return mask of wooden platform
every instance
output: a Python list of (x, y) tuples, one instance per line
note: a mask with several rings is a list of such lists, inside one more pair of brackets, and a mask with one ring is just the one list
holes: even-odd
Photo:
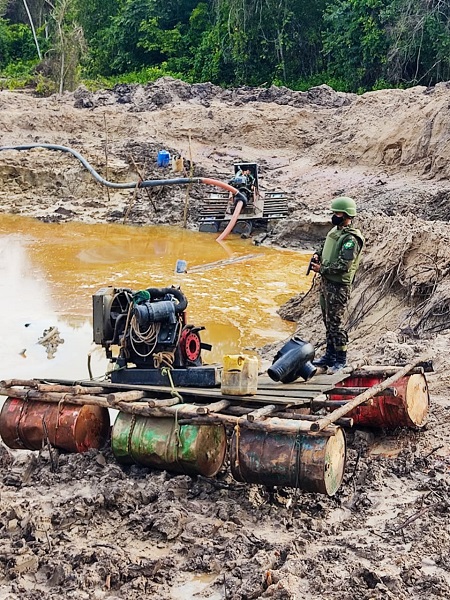
[[(258, 391), (256, 395), (246, 396), (226, 395), (222, 394), (220, 388), (197, 388), (175, 387), (176, 391), (187, 400), (208, 403), (224, 399), (237, 403), (274, 404), (293, 407), (307, 405), (316, 398), (334, 389), (335, 385), (348, 377), (348, 373), (338, 373), (331, 375), (317, 375), (307, 382), (299, 380), (289, 384), (277, 383), (273, 381), (265, 374), (258, 377)], [(170, 385), (164, 386), (157, 386), (130, 384), (120, 384), (103, 381), (80, 380), (74, 381), (51, 379), (47, 382), (68, 385), (76, 384), (85, 387), (95, 387), (100, 386), (112, 391), (138, 390), (146, 392), (156, 397), (162, 397), (170, 395), (172, 391)]]

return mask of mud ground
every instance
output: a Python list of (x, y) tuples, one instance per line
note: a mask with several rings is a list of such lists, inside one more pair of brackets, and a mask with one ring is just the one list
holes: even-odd
[[(289, 194), (290, 217), (272, 226), (262, 243), (311, 250), (327, 230), (331, 197), (342, 193), (355, 197), (360, 208), (359, 225), (367, 237), (367, 246), (354, 288), (348, 319), (351, 337), (350, 361), (374, 364), (403, 364), (427, 352), (436, 370), (428, 376), (432, 410), (423, 430), (367, 431), (348, 432), (349, 454), (344, 483), (335, 497), (236, 483), (226, 471), (211, 480), (117, 465), (108, 447), (82, 455), (60, 455), (57, 465), (46, 452), (10, 451), (3, 447), (0, 456), (0, 598), (12, 600), (61, 599), (223, 598), (249, 600), (255, 598), (369, 600), (450, 598), (450, 568), (449, 489), (450, 477), (449, 422), (450, 235), (449, 231), (450, 85), (374, 92), (359, 96), (337, 93), (323, 85), (304, 93), (281, 88), (222, 90), (209, 84), (188, 85), (168, 78), (147, 86), (121, 86), (94, 94), (80, 88), (73, 94), (41, 99), (22, 93), (0, 92), (0, 145), (51, 143), (75, 148), (110, 182), (173, 177), (173, 171), (156, 167), (157, 152), (163, 148), (183, 156), (186, 176), (210, 176), (227, 182), (237, 161), (259, 162), (262, 190), (281, 189)], [(76, 220), (180, 225), (188, 202), (188, 226), (194, 228), (206, 193), (204, 186), (154, 188), (151, 192), (110, 190), (96, 183), (72, 156), (43, 150), (0, 152), (0, 210), (50, 221)], [(320, 348), (323, 341), (315, 281), (310, 292), (280, 307), (281, 316), (298, 322), (298, 333)], [(270, 359), (276, 347), (261, 349), (262, 358)]]

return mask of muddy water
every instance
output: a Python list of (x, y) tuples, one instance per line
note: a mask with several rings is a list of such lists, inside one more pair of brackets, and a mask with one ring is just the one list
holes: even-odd
[[(45, 377), (78, 379), (88, 377), (87, 358), (90, 353), (94, 377), (101, 377), (107, 368), (102, 349), (92, 344), (92, 295), (100, 288), (108, 285), (129, 287), (136, 290), (146, 287), (163, 287), (178, 284), (189, 300), (188, 322), (207, 327), (201, 338), (213, 345), (213, 351), (204, 353), (205, 362), (221, 362), (223, 355), (237, 352), (289, 337), (294, 325), (281, 320), (275, 310), (298, 291), (306, 291), (311, 283), (305, 272), (309, 256), (291, 251), (258, 247), (236, 236), (222, 244), (216, 242), (213, 235), (183, 230), (177, 227), (132, 227), (120, 225), (49, 224), (17, 216), (2, 215), (0, 226), (0, 305), (2, 329), (2, 344), (0, 350), (0, 378)], [(60, 342), (53, 357), (48, 357), (46, 348), (37, 342), (50, 327), (58, 327)], [(186, 260), (188, 273), (176, 274), (175, 268), (178, 260)]]

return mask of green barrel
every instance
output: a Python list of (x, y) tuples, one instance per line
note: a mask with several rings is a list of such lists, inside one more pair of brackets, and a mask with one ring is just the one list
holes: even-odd
[(346, 440), (342, 429), (338, 428), (335, 435), (330, 437), (269, 432), (241, 428), (238, 435), (234, 432), (231, 443), (230, 454), (232, 476), (239, 481), (273, 486), (294, 487), (311, 492), (323, 493), (332, 496), (340, 487), (343, 477), (346, 459)]
[(137, 464), (163, 470), (192, 475), (199, 474), (210, 477), (216, 474), (224, 462), (227, 444), (226, 430), (223, 425), (178, 425), (174, 418), (144, 417), (120, 412), (117, 417), (112, 430), (112, 449), (115, 457), (122, 464)]

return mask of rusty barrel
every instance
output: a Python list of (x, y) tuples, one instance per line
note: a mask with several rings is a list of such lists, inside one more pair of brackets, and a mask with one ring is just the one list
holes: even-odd
[(338, 428), (335, 435), (330, 437), (268, 432), (243, 428), (234, 433), (231, 441), (230, 456), (232, 476), (239, 481), (274, 486), (295, 487), (310, 492), (322, 493), (332, 496), (340, 487), (343, 477), (346, 459), (346, 440), (342, 429)]
[(223, 425), (178, 425), (174, 418), (137, 416), (120, 412), (117, 417), (112, 430), (112, 448), (115, 458), (123, 464), (130, 464), (135, 463), (153, 468), (187, 474), (199, 474), (209, 477), (215, 475), (221, 467), (224, 461), (227, 443), (226, 431)]
[[(353, 419), (355, 425), (370, 426), (384, 428), (393, 428), (404, 426), (416, 428), (421, 427), (425, 424), (429, 409), (429, 393), (426, 379), (423, 374), (413, 374), (402, 378), (390, 386), (396, 390), (396, 396), (392, 393), (373, 397), (373, 405), (361, 405), (352, 410), (347, 416)], [(369, 388), (383, 381), (383, 377), (373, 376), (350, 377), (335, 387), (352, 387)], [(343, 400), (349, 401), (356, 396), (334, 393), (330, 395), (330, 401)]]
[(110, 422), (108, 409), (89, 405), (75, 405), (50, 403), (7, 397), (0, 414), (0, 435), (5, 444), (12, 449), (20, 449), (37, 450), (41, 449), (47, 438), (51, 445), (62, 450), (78, 453), (100, 448), (105, 442), (109, 432)]

